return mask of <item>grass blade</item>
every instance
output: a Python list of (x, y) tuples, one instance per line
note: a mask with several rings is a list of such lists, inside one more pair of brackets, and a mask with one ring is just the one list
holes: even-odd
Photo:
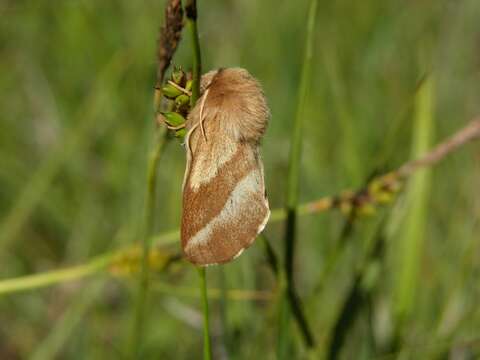
[[(284, 241), (284, 272), (285, 282), (281, 281), (280, 284), (284, 284), (283, 295), (287, 300), (291, 308), (299, 304), (299, 302), (292, 302), (291, 299), (299, 299), (295, 296), (291, 296), (294, 292), (294, 283), (293, 274), (295, 247), (296, 240), (297, 208), (299, 189), (300, 167), (302, 147), (302, 143), (303, 123), (305, 115), (305, 106), (310, 85), (312, 68), (314, 33), (318, 1), (316, 0), (311, 0), (309, 5), (306, 36), (304, 54), (299, 87), (298, 94), (296, 115), (294, 120), (290, 151), (288, 177), (287, 192), (287, 202), (286, 211), (287, 215), (285, 236)], [(285, 358), (288, 353), (289, 329), (290, 317), (289, 313), (285, 311), (285, 305), (281, 305), (281, 316), (277, 354), (279, 358)], [(300, 322), (304, 325), (300, 327), (306, 343), (309, 347), (313, 346), (313, 338), (305, 322)], [(300, 307), (295, 313), (303, 313)]]
[[(404, 218), (399, 242), (401, 249), (398, 255), (399, 259), (398, 267), (399, 271), (396, 290), (395, 311), (399, 328), (413, 311), (418, 281), (428, 215), (427, 203), (431, 185), (431, 169), (420, 169), (412, 177), (407, 188), (405, 207), (408, 212)], [(428, 151), (434, 129), (433, 115), (434, 109), (434, 83), (433, 78), (429, 77), (418, 92), (415, 103), (415, 115), (411, 159), (418, 158)]]
[[(56, 175), (64, 163), (70, 159), (72, 154), (85, 146), (94, 139), (92, 132), (99, 126), (97, 113), (102, 107), (107, 92), (104, 88), (118, 82), (127, 67), (127, 61), (124, 53), (116, 53), (105, 66), (93, 89), (79, 108), (76, 116), (76, 125), (70, 129), (51, 156), (45, 160), (33, 174), (30, 180), (21, 192), (12, 208), (0, 224), (0, 254), (4, 254), (6, 249), (11, 245), (27, 220), (49, 188)], [(105, 128), (108, 124), (103, 123), (101, 127)], [(111, 122), (112, 118), (107, 117)]]

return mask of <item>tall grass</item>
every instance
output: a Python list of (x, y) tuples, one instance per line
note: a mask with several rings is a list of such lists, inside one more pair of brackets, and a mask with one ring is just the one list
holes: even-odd
[[(198, 32), (197, 20), (198, 14), (196, 0), (189, 0), (185, 5), (185, 9), (187, 20), (187, 25), (191, 35), (193, 64), (192, 75), (193, 82), (192, 86), (191, 107), (195, 106), (200, 96), (200, 86), (202, 71), (202, 67), (200, 43)], [(203, 312), (203, 335), (204, 339), (203, 350), (203, 358), (207, 360), (212, 358), (210, 331), (209, 313), (206, 268), (204, 267), (198, 268), (200, 291), (202, 300)]]
[(306, 342), (310, 348), (315, 344), (299, 300), (295, 292), (294, 277), (294, 263), (297, 232), (297, 213), (299, 186), (301, 173), (301, 161), (303, 130), (303, 125), (306, 116), (305, 107), (310, 86), (313, 62), (313, 55), (314, 33), (317, 14), (318, 0), (311, 0), (308, 10), (304, 53), (302, 63), (300, 82), (298, 89), (297, 109), (294, 120), (290, 148), (289, 164), (287, 185), (286, 224), (284, 239), (284, 272), (280, 273), (280, 283), (284, 293), (280, 306), (280, 327), (278, 341), (278, 358), (288, 358), (290, 337), (289, 332), (290, 312), (295, 313)]
[[(404, 218), (398, 226), (401, 233), (398, 239), (400, 249), (398, 253), (399, 270), (396, 288), (395, 310), (399, 331), (403, 331), (402, 327), (413, 314), (416, 300), (416, 294), (420, 285), (418, 281), (425, 244), (426, 226), (428, 219), (428, 202), (432, 179), (431, 169), (424, 169), (417, 172), (409, 182), (403, 210)], [(430, 75), (418, 92), (415, 103), (415, 116), (413, 124), (411, 154), (412, 159), (417, 158), (431, 147), (435, 126), (434, 120), (435, 88), (434, 75)]]
[[(185, 152), (176, 142), (164, 150), (151, 203), (157, 205), (147, 236), (143, 236), (149, 146), (160, 143), (152, 141), (151, 93), (155, 77), (155, 40), (165, 2), (104, 1), (100, 2), (4, 2), (0, 7), (0, 70), (0, 259), (0, 358), (107, 358), (125, 356), (123, 345), (131, 342), (131, 317), (142, 261), (148, 273), (149, 297), (138, 342), (142, 358), (193, 358), (207, 349), (202, 333), (210, 336), (212, 354), (239, 359), (284, 357), (295, 358), (421, 358), (478, 357), (479, 294), (475, 275), (480, 267), (477, 144), (454, 146), (455, 154), (427, 157), (427, 166), (420, 166), (399, 181), (404, 186), (385, 204), (370, 196), (362, 215), (352, 216), (366, 190), (378, 190), (371, 182), (396, 169), (413, 169), (402, 164), (425, 153), (462, 127), (478, 113), (479, 83), (476, 42), (480, 7), (476, 0), (460, 2), (434, 1), (401, 3), (393, 1), (319, 2), (312, 43), (311, 72), (297, 79), (303, 66), (307, 3), (263, 1), (227, 2), (201, 2), (199, 36), (202, 46), (203, 71), (226, 66), (244, 66), (262, 82), (273, 114), (262, 150), (272, 216), (264, 235), (268, 242), (258, 242), (230, 265), (208, 268), (208, 283), (198, 287), (199, 274), (179, 258), (178, 231)], [(299, 308), (315, 340), (313, 349), (308, 348), (299, 313), (293, 311), (287, 291), (290, 277), (293, 293), (303, 301)], [(193, 69), (191, 33), (185, 32), (174, 62)], [(432, 61), (432, 69), (418, 71), (419, 47)], [(286, 255), (284, 226), (288, 217), (294, 238)], [(289, 176), (289, 143), (297, 160)], [(296, 190), (294, 199), (287, 197), (286, 187)], [(209, 331), (204, 330), (204, 315), (209, 314)], [(280, 318), (280, 298), (284, 307), (284, 323)], [(146, 246), (149, 256), (142, 255), (142, 240)], [(201, 305), (208, 298), (208, 314)], [(308, 88), (308, 95), (300, 95), (299, 90)]]

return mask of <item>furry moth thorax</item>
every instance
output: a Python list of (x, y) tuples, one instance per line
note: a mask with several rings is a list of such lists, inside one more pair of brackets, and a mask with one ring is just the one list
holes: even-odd
[(196, 265), (208, 265), (228, 262), (238, 256), (246, 248), (250, 246), (265, 226), (270, 213), (265, 192), (263, 167), (259, 153), (259, 143), (266, 129), (269, 117), (269, 112), (265, 97), (259, 84), (246, 70), (238, 68), (228, 68), (208, 72), (201, 79), (201, 96), (187, 118), (185, 144), (187, 155), (187, 162), (183, 187), (183, 207), (181, 233), (182, 245), (185, 257)]

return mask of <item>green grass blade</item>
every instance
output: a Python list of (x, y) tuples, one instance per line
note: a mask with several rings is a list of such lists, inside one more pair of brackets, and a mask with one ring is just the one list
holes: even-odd
[(79, 279), (96, 273), (105, 269), (114, 257), (114, 253), (109, 253), (104, 255), (99, 256), (84, 264), (64, 269), (50, 271), (32, 275), (4, 280), (0, 281), (0, 295), (29, 290), (45, 287), (50, 285)]
[(152, 236), (154, 221), (157, 187), (158, 167), (167, 142), (166, 129), (163, 127), (156, 130), (154, 140), (153, 148), (150, 155), (147, 171), (147, 186), (142, 240), (142, 255), (137, 296), (135, 307), (135, 312), (134, 321), (129, 352), (133, 357), (139, 357), (147, 320), (146, 314), (148, 306), (149, 280), (150, 271), (148, 261), (152, 243)]
[(48, 334), (44, 341), (38, 346), (31, 357), (31, 360), (47, 360), (57, 358), (60, 351), (68, 340), (70, 336), (75, 329), (84, 318), (84, 316), (93, 305), (98, 301), (99, 295), (105, 283), (104, 280), (97, 280), (86, 288), (66, 311), (60, 320), (55, 325)]
[[(401, 324), (412, 312), (414, 307), (420, 274), (420, 267), (425, 238), (428, 215), (427, 205), (431, 184), (431, 169), (421, 169), (413, 175), (408, 184), (405, 207), (406, 215), (400, 228), (401, 232), (398, 242), (400, 247), (398, 267), (399, 271), (396, 289), (395, 310), (397, 321)], [(429, 77), (418, 92), (415, 103), (415, 114), (411, 155), (412, 159), (419, 157), (429, 149), (434, 130), (433, 114), (434, 110), (434, 83), (433, 78)]]
[[(300, 168), (301, 161), (303, 125), (305, 114), (305, 108), (308, 92), (311, 84), (312, 70), (314, 35), (317, 14), (318, 0), (311, 0), (308, 11), (307, 28), (304, 53), (302, 65), (300, 82), (298, 90), (297, 108), (293, 126), (293, 130), (291, 139), (287, 185), (287, 204), (286, 209), (287, 217), (285, 234), (284, 257), (284, 274), (286, 282), (283, 291), (285, 299), (293, 299), (288, 295), (294, 292), (294, 285), (293, 272), (296, 237), (297, 212), (296, 207), (298, 202), (299, 190)], [(289, 333), (290, 315), (286, 310), (283, 304), (280, 308), (280, 324), (277, 353), (279, 358), (285, 358), (288, 352), (290, 337)], [(307, 346), (313, 346), (313, 340), (307, 325), (307, 332), (302, 332)], [(289, 301), (290, 307), (296, 306)], [(301, 327), (301, 330), (306, 328)]]
[(204, 321), (203, 322), (203, 333), (204, 337), (203, 356), (204, 360), (211, 360), (212, 358), (211, 344), (210, 333), (209, 316), (208, 295), (207, 288), (206, 271), (206, 267), (200, 267), (198, 268), (200, 283), (200, 287), (199, 285), (201, 295)]
[[(12, 208), (0, 224), (0, 254), (4, 254), (5, 250), (12, 244), (33, 211), (48, 189), (62, 165), (70, 159), (72, 154), (94, 140), (92, 133), (98, 125), (98, 118), (97, 113), (103, 104), (105, 91), (104, 86), (117, 82), (126, 69), (127, 61), (124, 53), (117, 53), (106, 65), (97, 82), (76, 115), (76, 125), (64, 136), (63, 140), (49, 158), (45, 160), (33, 174), (30, 180), (21, 192)], [(108, 124), (102, 124), (103, 129)]]

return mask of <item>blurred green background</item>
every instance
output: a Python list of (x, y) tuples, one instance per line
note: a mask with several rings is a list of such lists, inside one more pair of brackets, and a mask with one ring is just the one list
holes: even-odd
[[(153, 136), (152, 94), (155, 81), (155, 52), (158, 29), (163, 21), (164, 1), (114, 1), (106, 0), (24, 1), (0, 0), (0, 280), (88, 262), (93, 257), (139, 241), (146, 181), (146, 160)], [(336, 211), (300, 218), (295, 273), (298, 290), (317, 343), (312, 357), (337, 356), (347, 359), (407, 358), (472, 359), (480, 357), (480, 179), (480, 144), (470, 144), (412, 181), (395, 204), (378, 210), (375, 216), (358, 220), (349, 235), (341, 237), (346, 218)], [(460, 128), (480, 112), (480, 4), (479, 0), (359, 1), (320, 1), (315, 37), (313, 78), (307, 103), (301, 173), (301, 202), (362, 186), (372, 174), (392, 170)], [(241, 65), (263, 83), (273, 116), (262, 149), (271, 208), (284, 205), (290, 135), (295, 111), (306, 23), (308, 1), (254, 1), (213, 0), (199, 2), (199, 28), (205, 70)], [(18, 293), (0, 294), (0, 359), (123, 359), (131, 328), (136, 276), (116, 276), (103, 272), (82, 280)], [(278, 322), (278, 302), (275, 279), (266, 263), (263, 248), (259, 242), (231, 264), (208, 269), (209, 287), (219, 289), (210, 303), (215, 359), (275, 359)], [(181, 261), (154, 277), (143, 359), (199, 359), (202, 346), (201, 309), (195, 268)], [(159, 234), (176, 229), (180, 221), (184, 151), (177, 141), (170, 141), (159, 168), (156, 230)], [(283, 224), (271, 223), (264, 233), (281, 255)], [(305, 358), (308, 354), (293, 322), (291, 358)], [(191, 67), (190, 40), (185, 35), (174, 63)], [(177, 241), (168, 248), (179, 251)]]

